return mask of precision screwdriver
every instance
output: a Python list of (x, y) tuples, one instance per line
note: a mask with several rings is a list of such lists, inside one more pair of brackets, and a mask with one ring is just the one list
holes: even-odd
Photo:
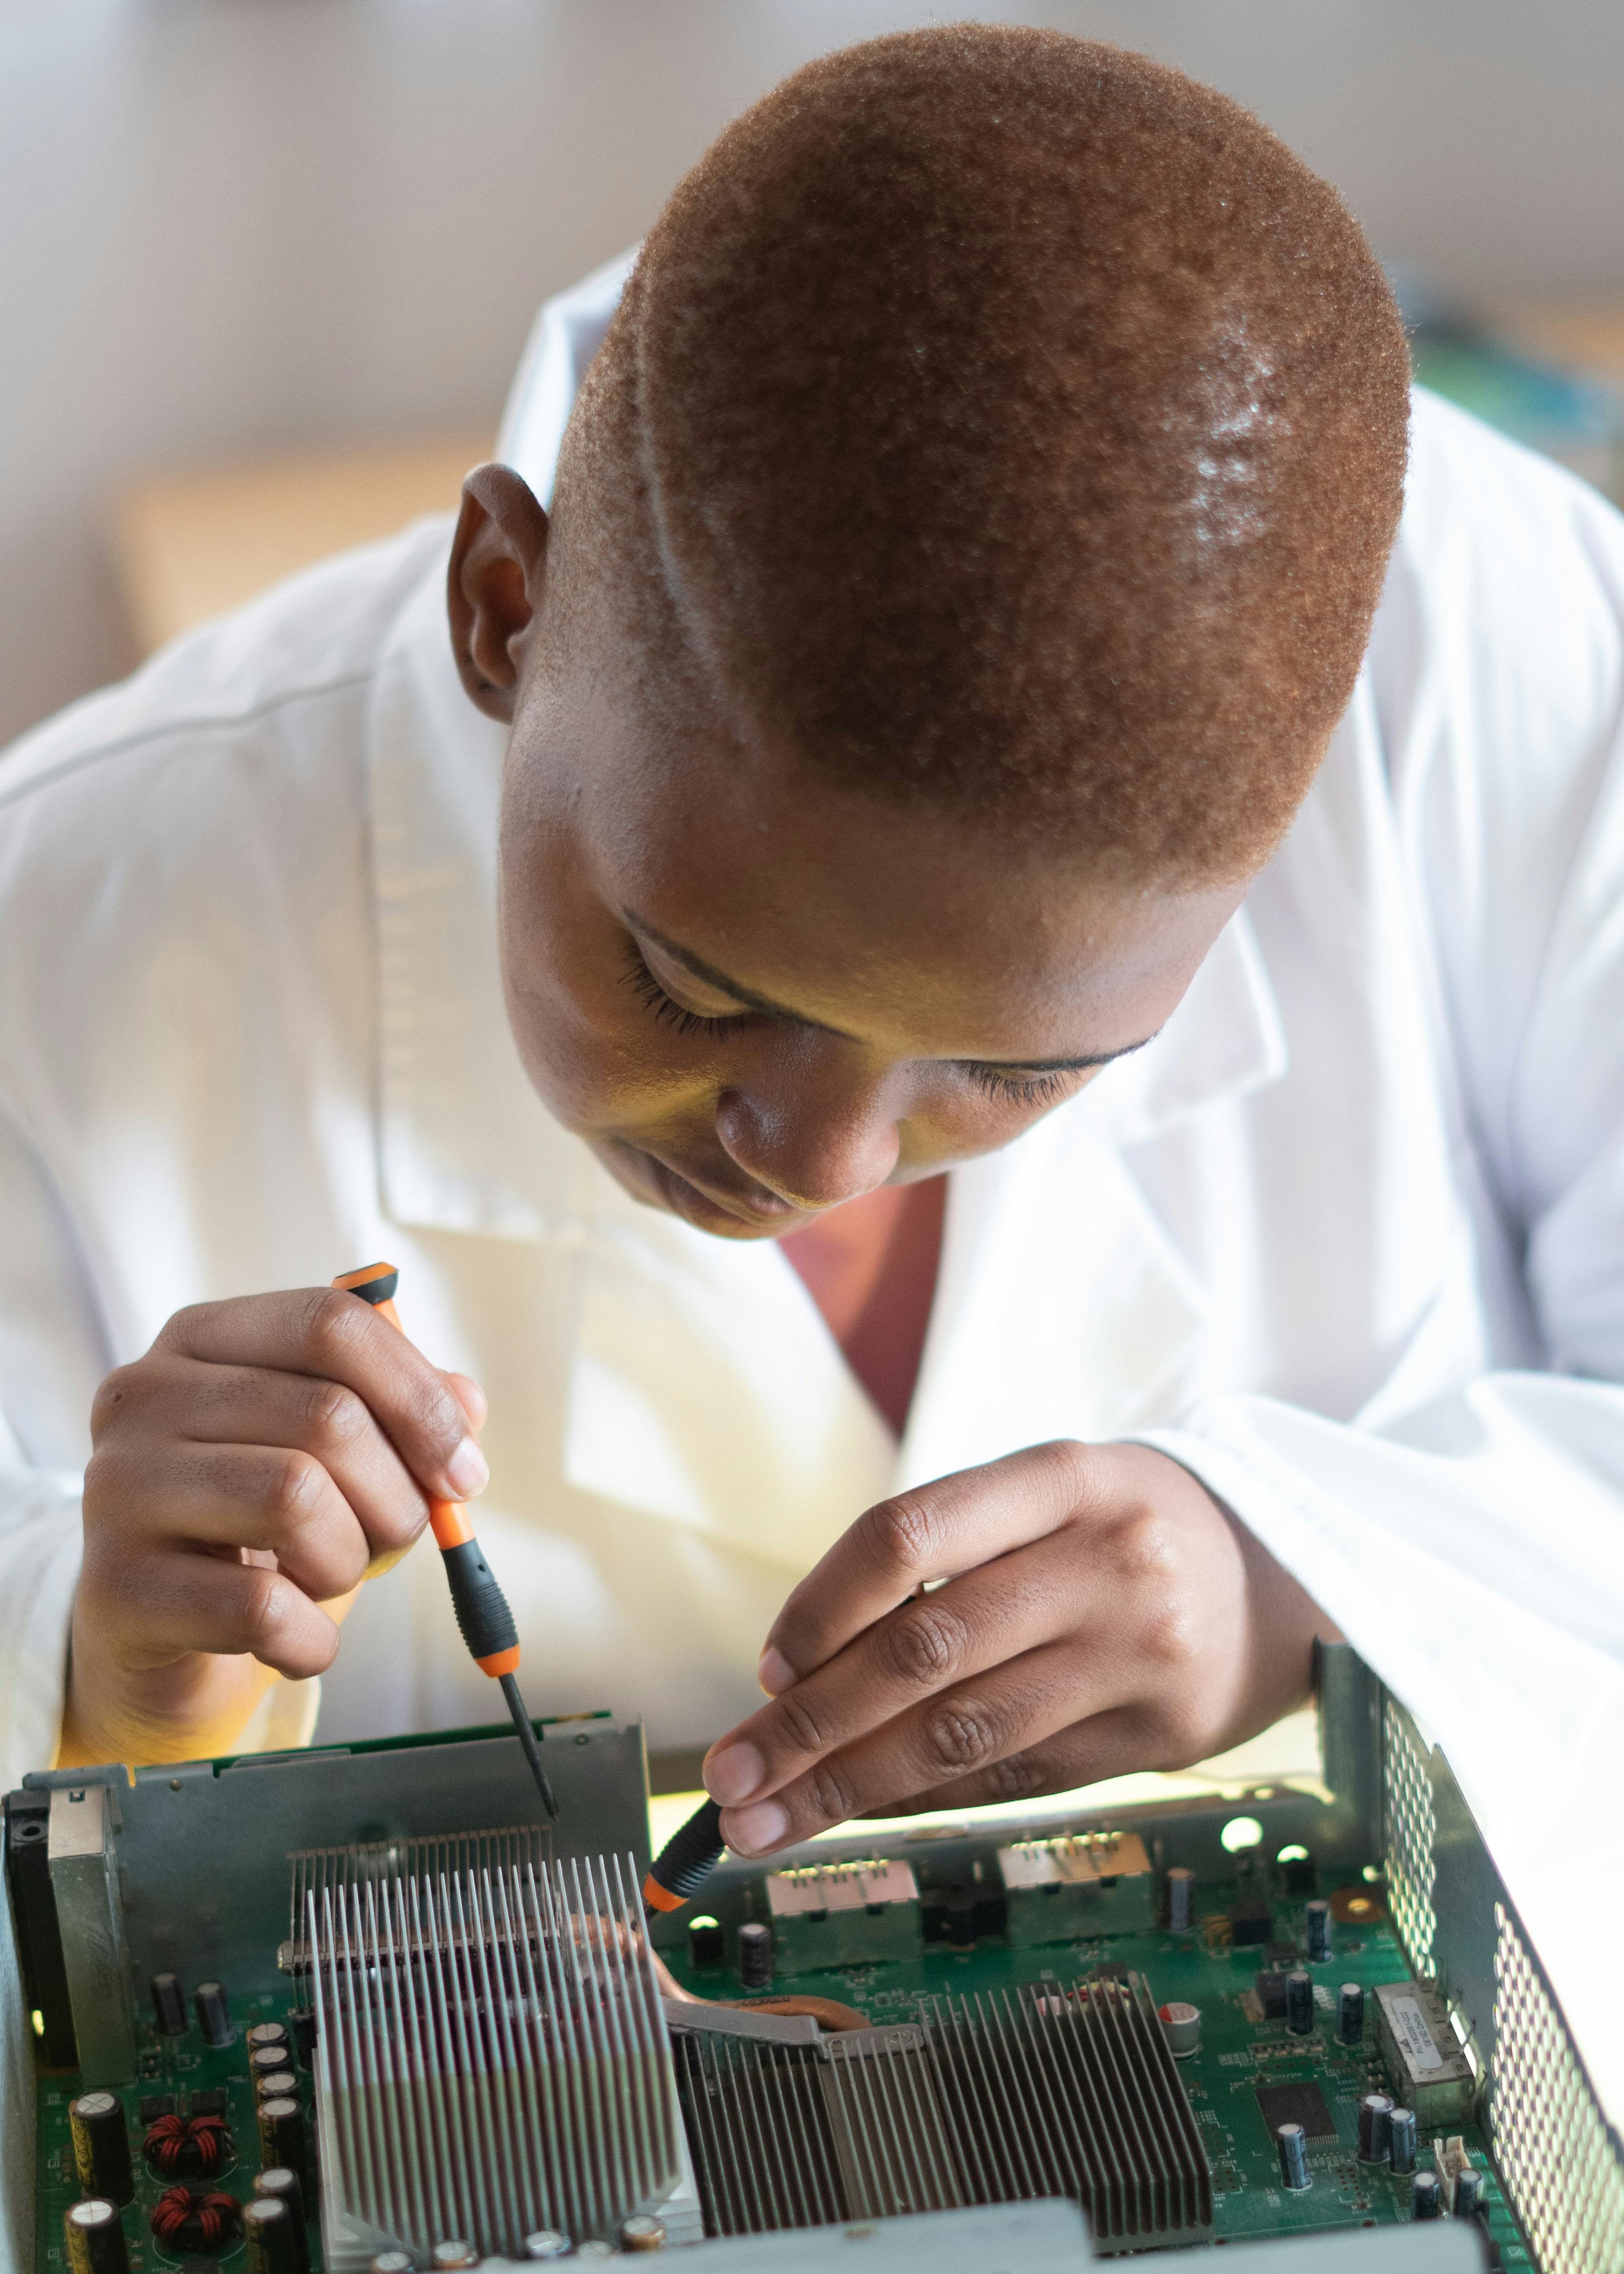
[(709, 1796), (669, 1840), (651, 1864), (642, 1888), (647, 1913), (675, 1911), (693, 1898), (726, 1851), (719, 1827), (720, 1804)]
[[(459, 1630), (476, 1664), (500, 1685), (526, 1761), (550, 1820), (557, 1822), (560, 1811), (543, 1765), (537, 1736), (516, 1681), (520, 1653), (517, 1631), (508, 1601), (476, 1540), (465, 1508), (458, 1502), (430, 1500), (430, 1525), (441, 1553)], [(398, 1284), (398, 1269), (387, 1263), (378, 1263), (337, 1276), (331, 1284), (360, 1298), (404, 1335), (393, 1299)]]

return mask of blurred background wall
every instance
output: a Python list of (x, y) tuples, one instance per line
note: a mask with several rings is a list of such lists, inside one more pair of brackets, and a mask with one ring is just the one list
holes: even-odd
[[(0, 0), (0, 739), (130, 666), (136, 645), (114, 576), (108, 532), (111, 500), (141, 475), (291, 450), (491, 431), (536, 303), (640, 233), (676, 178), (729, 116), (804, 57), (884, 29), (960, 13), (868, 0)], [(1624, 116), (1624, 5), (1611, 0), (1056, 0), (962, 12), (1054, 25), (1144, 49), (1242, 98), (1342, 189), (1386, 256), (1416, 266), (1447, 296), (1624, 296), (1620, 122)]]

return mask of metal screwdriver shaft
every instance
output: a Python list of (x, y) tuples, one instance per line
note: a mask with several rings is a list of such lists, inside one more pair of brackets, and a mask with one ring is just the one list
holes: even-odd
[[(560, 1810), (543, 1766), (538, 1738), (515, 1679), (520, 1653), (516, 1628), (507, 1600), (477, 1542), (464, 1508), (455, 1502), (430, 1501), (430, 1523), (442, 1555), (459, 1629), (475, 1662), (501, 1687), (525, 1758), (549, 1818), (556, 1823)], [(380, 1263), (339, 1276), (332, 1284), (366, 1302), (403, 1334), (393, 1301), (399, 1274), (394, 1266)]]
[(543, 1765), (538, 1742), (515, 1675), (510, 1672), (499, 1675), (498, 1680), (507, 1703), (528, 1766), (550, 1816), (555, 1822), (558, 1818), (559, 1810)]

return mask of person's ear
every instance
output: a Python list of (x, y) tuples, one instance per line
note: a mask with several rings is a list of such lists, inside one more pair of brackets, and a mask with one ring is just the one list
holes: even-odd
[(464, 689), (478, 709), (493, 719), (511, 723), (526, 644), (539, 614), (545, 582), (548, 523), (545, 510), (521, 476), (506, 465), (490, 462), (477, 468), (464, 480), (462, 507), (452, 547), (447, 580), (447, 610), (454, 653)]

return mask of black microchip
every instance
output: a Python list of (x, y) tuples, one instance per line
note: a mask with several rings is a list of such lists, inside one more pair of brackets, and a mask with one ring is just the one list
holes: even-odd
[(161, 2119), (174, 2113), (176, 2105), (174, 2096), (168, 2094), (154, 2094), (141, 2097), (139, 2103), (139, 2118), (142, 2127), (148, 2127)]
[(1282, 2083), (1255, 2088), (1255, 2096), (1271, 2139), (1278, 2127), (1291, 2122), (1301, 2126), (1308, 2140), (1335, 2137), (1335, 2124), (1320, 2087), (1310, 2081)]
[[(961, 1948), (970, 1947), (980, 1935), (1000, 1936), (1006, 1931), (1006, 1907), (1004, 1895), (966, 1877), (926, 1883), (921, 1886), (921, 1924), (925, 1939), (948, 1941)], [(877, 1911), (884, 1906), (870, 1906)]]
[(1265, 1954), (1265, 1962), (1268, 1968), (1284, 1972), (1296, 1968), (1299, 1962), (1299, 1955), (1296, 1944), (1289, 1940), (1280, 1941), (1271, 1939), (1267, 1945)]
[(228, 2093), (222, 2089), (207, 2089), (192, 2092), (190, 2097), (189, 2112), (193, 2117), (207, 2115), (225, 2116), (228, 2111)]
[(1256, 1977), (1254, 1986), (1256, 1995), (1264, 2017), (1268, 2020), (1284, 2018), (1287, 2008), (1287, 1995), (1284, 1975), (1276, 1970), (1260, 1970)]

